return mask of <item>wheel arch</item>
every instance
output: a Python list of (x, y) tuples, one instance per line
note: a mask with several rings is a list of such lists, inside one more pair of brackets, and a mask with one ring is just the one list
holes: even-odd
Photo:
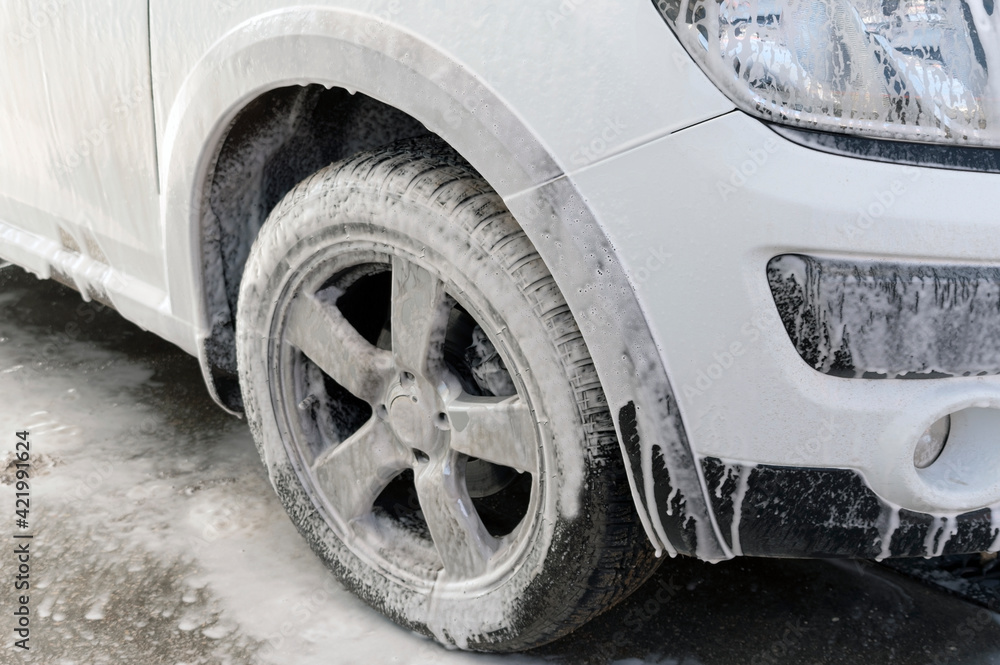
[(357, 92), (408, 115), (439, 136), (468, 161), (503, 198), (550, 269), (579, 324), (592, 355), (614, 417), (638, 513), (654, 546), (714, 560), (732, 555), (721, 542), (694, 456), (691, 451), (661, 356), (627, 276), (601, 226), (570, 179), (519, 115), (468, 69), (425, 40), (376, 17), (342, 10), (309, 8), (283, 10), (258, 16), (234, 28), (210, 48), (187, 76), (169, 108), (160, 143), (163, 238), (171, 306), (177, 316), (194, 323), (201, 366), (212, 397), (231, 410), (238, 407), (220, 380), (217, 352), (227, 344), (225, 314), (215, 305), (226, 300), (223, 266), (206, 257), (206, 246), (220, 241), (221, 230), (210, 203), (212, 185), (225, 144), (241, 112), (265, 94), (283, 87), (314, 84)]

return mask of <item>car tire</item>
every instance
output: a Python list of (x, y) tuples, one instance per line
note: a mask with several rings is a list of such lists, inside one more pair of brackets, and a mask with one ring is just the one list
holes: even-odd
[(608, 405), (581, 333), (549, 271), (500, 198), (474, 169), (436, 138), (422, 138), (357, 155), (323, 169), (294, 188), (272, 212), (253, 246), (241, 286), (237, 319), (238, 366), (248, 421), (271, 481), (290, 518), (315, 552), (353, 592), (397, 623), (451, 646), (484, 651), (522, 650), (544, 644), (580, 626), (645, 581), (659, 562), (638, 523)]

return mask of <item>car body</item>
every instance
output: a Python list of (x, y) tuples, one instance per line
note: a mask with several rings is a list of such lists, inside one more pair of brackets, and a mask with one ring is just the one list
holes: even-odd
[[(224, 408), (242, 411), (234, 353), (234, 300), (250, 245), (277, 199), (322, 165), (393, 139), (434, 133), (472, 165), (502, 198), (551, 272), (586, 340), (613, 416), (637, 516), (655, 550), (717, 560), (739, 556), (922, 556), (997, 548), (1000, 533), (1000, 454), (1000, 348), (994, 332), (1000, 309), (1000, 240), (993, 203), (999, 162), (991, 144), (832, 131), (796, 121), (769, 122), (743, 110), (699, 67), (653, 2), (584, 0), (406, 3), (395, 0), (327, 0), (305, 4), (284, 0), (12, 1), (0, 8), (1, 58), (0, 256), (41, 276), (57, 278), (200, 358), (209, 390)], [(921, 469), (913, 461), (920, 437), (947, 416), (952, 428), (941, 460)], [(315, 108), (345, 103), (340, 133), (328, 131)], [(296, 144), (314, 151), (304, 158), (281, 153)]]

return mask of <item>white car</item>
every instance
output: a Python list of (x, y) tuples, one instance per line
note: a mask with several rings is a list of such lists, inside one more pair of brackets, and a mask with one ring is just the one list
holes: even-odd
[(436, 0), (213, 0), (7, 0), (0, 7), (0, 258), (71, 286), (199, 357), (211, 395), (227, 410), (245, 414), (278, 495), (304, 538), (346, 586), (397, 623), (459, 648), (500, 651), (531, 648), (571, 631), (637, 587), (669, 553), (716, 561), (736, 556), (925, 556), (1000, 548), (1000, 175), (1000, 23), (992, 0)]

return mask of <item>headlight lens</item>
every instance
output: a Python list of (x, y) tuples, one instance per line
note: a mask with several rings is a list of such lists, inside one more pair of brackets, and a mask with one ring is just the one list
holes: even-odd
[(653, 0), (686, 49), (720, 88), (745, 110), (769, 120), (807, 128), (840, 131), (903, 140), (1000, 147), (1000, 101), (996, 89), (1000, 66), (1000, 23), (994, 15), (992, 0)]

